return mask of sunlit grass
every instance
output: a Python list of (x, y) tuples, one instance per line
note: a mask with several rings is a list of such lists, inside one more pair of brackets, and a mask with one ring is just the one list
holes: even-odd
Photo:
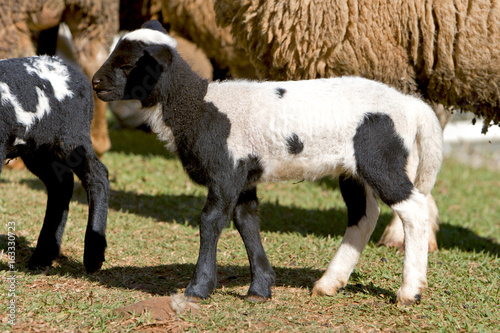
[[(191, 331), (281, 331), (292, 332), (345, 331), (362, 332), (371, 330), (394, 331), (496, 331), (500, 325), (499, 291), (500, 261), (500, 198), (498, 194), (500, 172), (483, 169), (472, 169), (447, 159), (439, 176), (434, 192), (442, 222), (438, 237), (440, 250), (429, 255), (429, 286), (420, 305), (400, 307), (392, 303), (400, 285), (403, 257), (393, 250), (375, 245), (390, 217), (390, 210), (383, 205), (380, 221), (346, 288), (333, 297), (310, 297), (310, 290), (315, 280), (319, 278), (339, 244), (346, 227), (346, 212), (336, 181), (326, 180), (316, 182), (265, 184), (259, 187), (263, 243), (278, 277), (272, 300), (263, 304), (252, 304), (243, 299), (250, 282), (249, 268), (241, 238), (231, 225), (223, 231), (218, 248), (219, 285), (210, 299), (202, 302), (199, 314), (181, 314)], [(122, 331), (139, 330), (151, 324), (152, 319), (147, 317), (124, 320), (113, 316), (112, 309), (155, 296), (184, 290), (191, 276), (197, 257), (199, 238), (197, 217), (205, 201), (206, 190), (191, 182), (175, 157), (167, 153), (153, 135), (135, 131), (112, 131), (113, 149), (102, 158), (110, 170), (111, 192), (107, 233), (108, 239), (107, 260), (100, 272), (88, 276), (83, 269), (83, 240), (87, 217), (86, 197), (83, 188), (77, 183), (63, 242), (63, 257), (42, 275), (27, 271), (26, 263), (34, 248), (44, 215), (46, 198), (43, 185), (27, 171), (3, 171), (0, 186), (0, 208), (3, 228), (9, 221), (15, 221), (17, 234), (16, 259), (18, 294), (16, 328), (20, 331)], [(7, 258), (4, 254), (0, 264), (2, 279), (8, 275)], [(0, 232), (0, 248), (6, 250), (6, 228)], [(9, 299), (6, 291), (0, 291), (0, 304), (6, 306)], [(13, 329), (2, 316), (2, 329), (9, 331)]]

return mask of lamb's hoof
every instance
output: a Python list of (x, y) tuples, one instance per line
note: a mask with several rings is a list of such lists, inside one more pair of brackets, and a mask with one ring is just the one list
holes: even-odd
[(328, 285), (326, 285), (320, 282), (320, 280), (315, 283), (315, 284), (311, 292), (312, 297), (313, 296), (334, 296), (337, 292), (339, 288), (339, 287)]
[(267, 297), (256, 295), (248, 295), (245, 297), (245, 301), (246, 300), (253, 303), (263, 303), (269, 300), (270, 298), (271, 297)]
[(192, 295), (191, 296), (185, 295), (185, 298), (187, 302), (194, 303), (199, 303), (203, 300), (207, 298), (204, 298)]
[(104, 254), (103, 250), (94, 252), (89, 252), (87, 247), (85, 254), (84, 252), (84, 264), (87, 273), (93, 273), (101, 269), (102, 266), (105, 260)]
[(422, 292), (426, 289), (427, 285), (427, 284), (426, 280), (421, 287), (417, 288), (405, 289), (408, 291), (404, 292), (403, 293), (402, 289), (398, 290), (396, 297), (396, 303), (399, 305), (404, 305), (419, 304), (421, 301), (421, 296)]
[(40, 272), (48, 270), (51, 266), (51, 264), (47, 265), (41, 264), (36, 264), (28, 263), (28, 269), (32, 271), (38, 271), (33, 273), (37, 274), (40, 273)]
[(415, 304), (420, 304), (421, 300), (421, 295), (419, 294), (417, 294), (412, 297), (407, 298), (403, 298), (398, 295), (396, 300), (397, 304), (397, 305), (401, 306), (406, 305), (404, 306)]
[(30, 258), (28, 264), (28, 268), (31, 270), (37, 270), (44, 269), (48, 267), (52, 266), (52, 263), (56, 256), (42, 256), (37, 253), (37, 251), (36, 250)]
[(85, 263), (86, 272), (90, 274), (95, 272), (101, 269), (104, 261), (98, 261), (100, 262), (90, 263)]

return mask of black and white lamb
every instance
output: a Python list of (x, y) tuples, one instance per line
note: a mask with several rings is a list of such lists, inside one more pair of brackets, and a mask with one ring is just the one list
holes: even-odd
[(87, 77), (67, 65), (55, 57), (43, 56), (0, 60), (0, 101), (1, 105), (0, 128), (0, 161), (17, 157), (21, 157), (29, 170), (42, 180), (47, 189), (48, 197), (45, 217), (36, 248), (29, 261), (29, 268), (49, 266), (60, 253), (61, 240), (68, 215), (69, 204), (73, 193), (74, 178), (73, 172), (80, 178), (87, 193), (89, 208), (88, 222), (85, 239), (84, 264), (88, 272), (94, 272), (102, 266), (106, 244), (105, 233), (109, 195), (108, 171), (95, 154), (90, 137), (90, 126), (93, 114), (93, 92)]
[[(181, 58), (175, 49), (175, 41), (167, 35), (158, 22), (148, 22), (140, 29), (125, 35), (93, 78), (93, 85), (98, 97), (106, 101), (133, 99), (140, 100), (152, 128), (180, 158), (186, 171), (195, 182), (208, 187), (208, 197), (200, 218), (200, 249), (194, 275), (184, 293), (191, 299), (207, 298), (216, 286), (216, 248), (221, 231), (231, 218), (244, 241), (250, 264), (252, 280), (247, 297), (251, 300), (261, 301), (271, 297), (271, 287), (275, 281), (275, 275), (263, 248), (260, 237), (256, 185), (261, 182), (309, 179), (313, 180), (326, 176), (338, 176), (341, 190), (348, 212), (348, 227), (341, 245), (322, 278), (314, 286), (312, 294), (332, 295), (346, 283), (371, 235), (379, 215), (379, 209), (375, 194), (403, 219), (405, 235), (405, 252), (402, 285), (396, 297), (399, 303), (419, 302), (421, 293), (426, 286), (427, 240), (429, 213), (426, 197), (433, 187), (442, 159), (442, 135), (440, 126), (432, 109), (420, 99), (402, 94), (383, 84), (356, 77), (280, 82), (229, 81), (209, 83), (197, 76)], [(409, 159), (418, 159), (415, 170), (406, 170)]]

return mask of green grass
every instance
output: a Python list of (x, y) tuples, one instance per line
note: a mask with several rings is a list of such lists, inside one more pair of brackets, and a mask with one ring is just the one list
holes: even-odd
[[(249, 303), (243, 299), (250, 282), (250, 274), (243, 243), (232, 225), (223, 231), (218, 248), (218, 287), (210, 299), (202, 302), (198, 314), (182, 314), (179, 323), (183, 329), (194, 331), (364, 332), (369, 331), (496, 332), (500, 326), (500, 195), (500, 172), (483, 169), (473, 169), (446, 159), (433, 193), (440, 210), (442, 224), (438, 236), (440, 250), (429, 255), (428, 288), (420, 305), (398, 306), (393, 303), (400, 284), (403, 258), (393, 250), (375, 245), (390, 219), (390, 210), (383, 205), (379, 223), (346, 288), (333, 297), (311, 297), (309, 293), (313, 284), (321, 275), (339, 244), (346, 227), (346, 212), (336, 181), (326, 180), (313, 183), (264, 184), (259, 188), (261, 201), (262, 237), (269, 258), (277, 274), (277, 281), (272, 300), (262, 304)], [(3, 282), (9, 275), (7, 261), (7, 224), (15, 221), (17, 238), (16, 253), (17, 284), (16, 325), (11, 327), (2, 311), (0, 328), (5, 331), (35, 332), (86, 331), (161, 331), (172, 327), (165, 323), (158, 323), (147, 316), (124, 319), (112, 315), (112, 309), (156, 296), (184, 290), (191, 276), (197, 256), (199, 238), (197, 219), (204, 202), (206, 190), (193, 184), (184, 173), (178, 160), (168, 154), (154, 136), (134, 131), (111, 131), (113, 148), (102, 160), (110, 169), (111, 192), (107, 232), (108, 240), (107, 259), (102, 270), (94, 274), (85, 274), (82, 262), (83, 239), (87, 216), (86, 194), (77, 182), (63, 241), (63, 256), (44, 272), (30, 272), (25, 264), (35, 247), (45, 209), (46, 197), (43, 185), (27, 171), (3, 171), (0, 184), (0, 209), (1, 213), (0, 248), (4, 250), (0, 263), (0, 274)], [(0, 292), (0, 305), (6, 308), (10, 299), (6, 282)]]

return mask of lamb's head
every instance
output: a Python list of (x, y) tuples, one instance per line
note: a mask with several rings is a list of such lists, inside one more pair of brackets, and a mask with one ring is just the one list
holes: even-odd
[(104, 101), (128, 100), (133, 99), (143, 101), (153, 98), (156, 93), (155, 89), (162, 74), (167, 70), (173, 59), (176, 45), (176, 40), (169, 36), (158, 21), (149, 21), (142, 26), (142, 28), (126, 34), (117, 44), (110, 56), (95, 74), (92, 81), (94, 89), (98, 97)]

